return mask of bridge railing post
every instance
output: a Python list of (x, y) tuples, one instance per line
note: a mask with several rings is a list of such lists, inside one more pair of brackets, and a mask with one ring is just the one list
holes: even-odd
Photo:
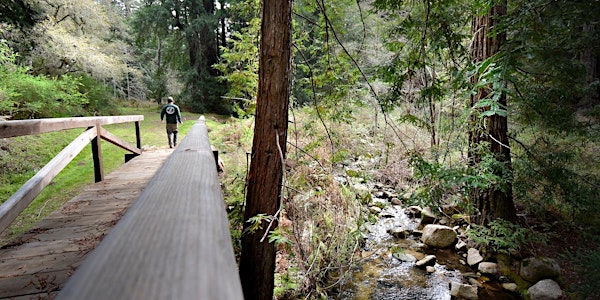
[(139, 123), (136, 127), (138, 149), (102, 128), (103, 124), (114, 124), (132, 122), (138, 122), (144, 119), (142, 115), (126, 116), (83, 117), (67, 118), (58, 118), (4, 121), (0, 123), (0, 138), (7, 138), (51, 132), (76, 128), (89, 128), (58, 154), (21, 187), (18, 191), (0, 205), (0, 233), (8, 228), (14, 220), (57, 175), (63, 170), (88, 143), (92, 142), (95, 182), (103, 180), (103, 173), (100, 144), (100, 138), (137, 155), (141, 154), (139, 131)]
[(101, 128), (98, 123), (95, 127), (89, 128), (96, 131), (96, 136), (91, 142), (92, 155), (94, 168), (94, 172), (95, 182), (99, 182), (103, 180), (104, 176), (102, 159), (101, 138)]

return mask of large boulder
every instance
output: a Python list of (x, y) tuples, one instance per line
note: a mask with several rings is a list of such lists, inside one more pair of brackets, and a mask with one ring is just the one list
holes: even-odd
[(531, 300), (557, 300), (561, 298), (563, 294), (561, 289), (559, 285), (555, 281), (551, 279), (546, 279), (538, 282), (527, 290), (530, 296)]
[(425, 226), (423, 230), (422, 241), (427, 245), (431, 247), (438, 248), (445, 248), (449, 247), (454, 244), (457, 238), (456, 232), (451, 228), (447, 226), (441, 225), (430, 224)]
[(557, 279), (560, 274), (560, 267), (556, 261), (552, 258), (538, 257), (525, 258), (521, 263), (520, 274), (522, 278), (532, 283), (535, 283), (543, 279)]

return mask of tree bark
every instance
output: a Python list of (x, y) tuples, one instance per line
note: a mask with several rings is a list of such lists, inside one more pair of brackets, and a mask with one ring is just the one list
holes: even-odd
[[(251, 164), (248, 179), (248, 193), (246, 198), (245, 221), (259, 214), (277, 216), (280, 207), (283, 173), (283, 160), (285, 156), (288, 124), (288, 107), (290, 91), (289, 87), (291, 54), (291, 20), (292, 4), (290, 0), (263, 0), (259, 68), (259, 78), (256, 115)], [(268, 232), (276, 228), (278, 222), (274, 219), (273, 224), (261, 223), (262, 227), (254, 232), (247, 232), (249, 222), (244, 222), (244, 234), (242, 238), (242, 251), (240, 261), (240, 275), (245, 299), (271, 300), (273, 296), (276, 249), (273, 243), (268, 243)]]
[[(497, 173), (508, 172), (510, 176), (507, 184), (503, 186), (492, 186), (486, 190), (476, 189), (471, 195), (479, 214), (476, 219), (478, 223), (485, 224), (492, 220), (500, 218), (511, 221), (516, 220), (516, 212), (512, 195), (512, 177), (511, 162), (508, 133), (507, 117), (496, 114), (484, 118), (482, 127), (478, 115), (475, 111), (471, 116), (469, 136), (469, 161), (472, 166), (477, 167), (482, 161), (481, 151), (476, 150), (485, 143), (489, 144), (488, 148), (498, 161), (504, 163), (506, 170), (496, 171)], [(497, 54), (501, 45), (506, 41), (506, 34), (500, 30), (494, 31), (501, 17), (506, 15), (506, 1), (504, 0), (493, 6), (488, 14), (474, 17), (472, 25), (473, 40), (472, 45), (472, 58), (474, 63), (479, 63)], [(470, 99), (470, 107), (474, 107), (480, 100), (485, 99), (490, 95), (492, 87), (488, 86), (478, 90), (476, 95), (472, 95)], [(507, 103), (506, 96), (503, 92), (498, 101), (500, 105), (506, 107)], [(476, 74), (471, 80), (477, 81)]]

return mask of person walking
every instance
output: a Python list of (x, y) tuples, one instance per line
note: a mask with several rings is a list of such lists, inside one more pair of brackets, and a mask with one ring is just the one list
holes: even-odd
[(168, 138), (169, 147), (172, 148), (177, 145), (178, 124), (182, 123), (180, 110), (178, 106), (174, 104), (173, 98), (169, 96), (167, 101), (168, 103), (162, 107), (161, 114), (161, 122), (166, 117), (166, 130)]

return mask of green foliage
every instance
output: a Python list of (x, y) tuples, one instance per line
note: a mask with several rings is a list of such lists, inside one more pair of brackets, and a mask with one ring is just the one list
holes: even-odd
[(471, 228), (467, 232), (468, 237), (477, 243), (481, 245), (488, 251), (495, 253), (504, 253), (509, 254), (509, 250), (521, 250), (523, 246), (527, 246), (527, 243), (538, 242), (544, 242), (548, 239), (545, 235), (527, 228), (520, 227), (520, 226), (511, 222), (500, 219), (497, 219), (490, 222), (487, 227), (475, 224), (471, 224)]
[(281, 227), (279, 227), (274, 230), (272, 230), (269, 234), (269, 240), (268, 238), (269, 243), (274, 243), (276, 247), (280, 247), (278, 246), (284, 245), (288, 247), (292, 245), (292, 241), (285, 235), (289, 235), (286, 233), (284, 233)]
[(89, 100), (83, 106), (86, 115), (118, 115), (119, 113), (117, 102), (113, 99), (113, 95), (111, 91), (110, 87), (97, 81), (89, 76), (84, 75), (79, 78), (78, 92), (83, 95)]
[(295, 292), (300, 287), (298, 275), (299, 273), (297, 268), (291, 267), (286, 270), (282, 273), (275, 273), (275, 283), (274, 296), (278, 299), (292, 299)]
[(586, 141), (579, 138), (560, 134), (543, 136), (529, 143), (532, 145), (517, 149), (515, 155), (519, 158), (514, 162), (515, 174), (515, 195), (531, 204), (528, 209), (535, 214), (545, 214), (546, 210), (559, 211), (577, 223), (586, 224), (593, 222), (593, 216), (600, 212), (598, 196), (600, 192), (600, 175), (597, 169), (599, 161), (595, 151), (595, 139)]
[(229, 34), (220, 31), (219, 21), (213, 2), (198, 0), (186, 0), (184, 1), (156, 1), (144, 2), (141, 8), (136, 11), (132, 19), (137, 50), (140, 54), (141, 66), (153, 98), (156, 102), (160, 102), (166, 95), (178, 95), (180, 105), (185, 106), (188, 110), (196, 112), (210, 112), (222, 114), (229, 114), (231, 110), (228, 103), (221, 98), (226, 92), (226, 87), (223, 83), (218, 81), (219, 72), (214, 66), (219, 60), (217, 34)]
[(573, 287), (573, 288), (578, 294), (578, 299), (594, 299), (600, 289), (600, 248), (594, 249), (584, 249), (580, 250), (575, 253), (569, 253), (566, 258), (572, 261), (576, 270), (584, 280)]
[(493, 187), (497, 189), (501, 189), (507, 187), (506, 183), (510, 180), (510, 175), (507, 171), (505, 164), (496, 160), (492, 154), (483, 150), (487, 146), (483, 145), (478, 149), (483, 153), (481, 162), (476, 167), (459, 165), (453, 166), (448, 166), (442, 163), (435, 161), (431, 161), (416, 153), (411, 153), (409, 160), (409, 166), (413, 168), (413, 174), (417, 182), (419, 187), (411, 197), (411, 200), (421, 204), (440, 206), (449, 199), (456, 201), (461, 205), (470, 210), (471, 205), (467, 197), (475, 190), (487, 189)]
[(250, 224), (245, 230), (249, 233), (253, 233), (259, 230), (263, 229), (263, 223), (269, 223), (273, 220), (273, 216), (268, 215), (264, 214), (257, 214), (257, 215), (250, 217), (246, 222)]
[(0, 109), (0, 114), (12, 115), (14, 119), (36, 118), (49, 117), (59, 117), (79, 115), (84, 113), (82, 107), (89, 102), (85, 95), (79, 92), (80, 79), (66, 75), (55, 79), (50, 79), (43, 76), (33, 76), (28, 74), (27, 69), (14, 65), (14, 54), (10, 54), (8, 49), (5, 45), (0, 51), (0, 74), (3, 78), (0, 82), (0, 95), (3, 99)]
[(594, 45), (600, 44), (600, 37), (590, 24), (596, 22), (600, 9), (596, 2), (589, 0), (572, 3), (557, 1), (536, 0), (534, 1), (512, 1), (505, 25), (511, 29), (511, 34), (505, 49), (507, 64), (511, 76), (510, 80), (514, 106), (518, 111), (517, 120), (525, 126), (538, 125), (540, 130), (564, 131), (578, 133), (585, 129), (578, 116), (587, 115), (593, 107), (598, 105), (598, 76), (592, 77), (584, 57), (598, 57), (598, 49)]
[[(461, 68), (460, 62), (465, 54), (465, 47), (464, 42), (468, 35), (468, 27), (470, 16), (468, 7), (469, 3), (465, 1), (449, 0), (432, 2), (428, 1), (421, 1), (407, 2), (391, 0), (380, 0), (374, 2), (375, 10), (391, 14), (388, 30), (387, 48), (395, 54), (390, 63), (382, 66), (378, 71), (378, 75), (385, 81), (393, 85), (386, 99), (386, 108), (390, 108), (399, 101), (406, 101), (416, 98), (417, 103), (423, 103), (430, 97), (439, 100), (443, 94), (444, 86), (447, 82), (446, 76)], [(413, 95), (411, 91), (406, 89), (405, 83), (419, 79), (417, 77), (429, 77), (428, 82), (418, 83)], [(419, 93), (420, 89), (424, 89), (425, 93)], [(438, 91), (433, 93), (427, 91)]]
[(221, 72), (220, 80), (227, 82), (228, 87), (228, 91), (225, 97), (232, 102), (236, 114), (241, 117), (255, 113), (258, 78), (258, 49), (260, 38), (260, 20), (259, 16), (260, 2), (255, 0), (248, 0), (232, 5), (231, 10), (237, 15), (244, 15), (242, 17), (249, 18), (246, 25), (231, 34), (228, 47), (221, 46), (222, 53), (220, 62), (214, 67)]
[(2, 1), (0, 4), (0, 19), (5, 23), (15, 25), (22, 28), (30, 27), (34, 25), (37, 18), (39, 18), (39, 13), (38, 8), (28, 1), (20, 0), (13, 0), (11, 1)]
[[(337, 0), (326, 5), (318, 1), (300, 1), (295, 7), (295, 16), (293, 21), (294, 33), (294, 63), (292, 85), (292, 92), (295, 104), (300, 105), (312, 105), (319, 117), (341, 122), (352, 122), (353, 105), (363, 105), (365, 101), (357, 95), (361, 95), (359, 82), (360, 72), (353, 62), (361, 61), (360, 50), (348, 45), (365, 42), (356, 37), (356, 32), (350, 32), (347, 27), (365, 20), (348, 19), (358, 9), (356, 1)], [(364, 29), (353, 28), (359, 32)]]

